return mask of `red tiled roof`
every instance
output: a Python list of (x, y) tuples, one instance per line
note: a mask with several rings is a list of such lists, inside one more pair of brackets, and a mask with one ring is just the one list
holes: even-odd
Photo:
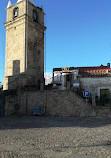
[[(99, 66), (87, 67), (75, 67), (77, 68), (73, 67), (69, 67), (69, 69), (68, 74), (70, 70), (73, 70), (78, 69), (80, 74), (83, 76), (90, 76), (94, 75), (92, 76), (97, 75), (97, 76), (100, 75), (106, 75), (110, 74), (111, 76), (111, 72), (110, 63), (107, 63), (107, 66), (102, 66), (104, 65)], [(64, 69), (62, 68), (55, 68), (54, 67), (53, 72), (56, 71), (61, 71)]]
[(87, 73), (93, 73), (102, 72), (106, 72), (111, 69), (110, 68), (109, 66), (105, 66), (101, 65), (102, 66), (92, 67), (77, 67), (79, 68), (79, 72), (82, 73), (86, 72)]

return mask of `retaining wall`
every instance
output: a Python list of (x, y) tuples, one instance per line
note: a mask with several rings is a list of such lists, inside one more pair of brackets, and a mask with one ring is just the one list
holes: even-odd
[[(65, 91), (55, 90), (49, 90), (51, 91), (45, 90), (47, 91), (25, 92), (18, 92), (18, 95), (12, 96), (10, 95), (5, 98), (5, 115), (11, 115), (16, 113), (19, 114), (28, 115), (32, 115), (32, 110), (33, 106), (40, 104), (44, 105), (45, 107), (45, 114), (48, 115), (53, 115), (64, 116), (62, 115), (69, 116), (88, 116), (111, 117), (111, 107), (97, 107), (93, 106), (90, 104), (85, 102), (83, 98), (82, 98), (72, 91), (68, 91), (64, 90)], [(18, 104), (18, 108), (17, 106)]]

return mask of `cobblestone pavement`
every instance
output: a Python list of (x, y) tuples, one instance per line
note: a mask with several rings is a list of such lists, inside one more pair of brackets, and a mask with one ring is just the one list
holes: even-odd
[(40, 117), (36, 116), (30, 117), (16, 117), (12, 116), (14, 117), (0, 118), (0, 158), (74, 158), (101, 158), (111, 158), (111, 119), (105, 118), (91, 118), (65, 117)]

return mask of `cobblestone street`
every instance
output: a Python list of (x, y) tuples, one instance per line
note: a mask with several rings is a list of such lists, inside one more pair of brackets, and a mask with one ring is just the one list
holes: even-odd
[(92, 157), (99, 158), (111, 158), (111, 119), (101, 118), (92, 118), (64, 117), (28, 117), (16, 117), (12, 116), (14, 117), (0, 118), (0, 158), (57, 158), (81, 158), (94, 158)]

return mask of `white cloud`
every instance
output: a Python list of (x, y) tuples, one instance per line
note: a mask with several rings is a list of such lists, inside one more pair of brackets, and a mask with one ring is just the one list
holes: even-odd
[(51, 83), (52, 81), (52, 73), (50, 72), (45, 72), (44, 76), (45, 78), (45, 85), (47, 85)]

